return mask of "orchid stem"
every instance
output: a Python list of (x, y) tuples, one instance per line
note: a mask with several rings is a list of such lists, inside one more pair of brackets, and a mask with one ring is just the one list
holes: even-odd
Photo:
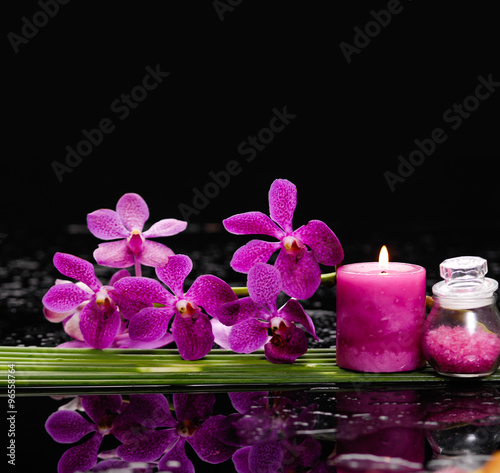
[(141, 277), (142, 275), (142, 270), (140, 262), (137, 260), (135, 260), (135, 276), (137, 277)]
[(332, 272), (330, 273), (326, 273), (321, 275), (321, 283), (326, 285), (331, 286), (335, 285), (336, 281), (336, 272)]
[[(110, 349), (100, 350), (75, 348), (23, 347), (0, 347), (0, 387), (7, 388), (15, 377), (16, 389), (26, 388), (22, 395), (31, 395), (41, 389), (56, 393), (68, 393), (68, 390), (98, 392), (103, 389), (117, 390), (122, 389), (133, 391), (137, 386), (150, 390), (160, 387), (168, 392), (181, 392), (204, 386), (224, 391), (231, 390), (239, 391), (239, 384), (245, 391), (251, 386), (264, 386), (271, 385), (282, 386), (313, 385), (327, 385), (347, 383), (343, 389), (351, 390), (360, 383), (374, 383), (416, 382), (420, 383), (443, 382), (443, 378), (435, 374), (430, 367), (416, 371), (396, 373), (360, 373), (344, 370), (336, 365), (336, 348), (311, 349), (292, 364), (274, 364), (267, 361), (263, 349), (249, 354), (237, 354), (228, 350), (216, 349), (200, 360), (183, 360), (176, 349), (141, 350), (137, 349)], [(500, 375), (495, 373), (487, 379), (498, 383)]]
[[(325, 285), (326, 286), (331, 286), (335, 285), (336, 281), (336, 272), (332, 272), (330, 273), (326, 273), (321, 275), (321, 283)], [(248, 288), (244, 286), (240, 286), (242, 287), (232, 287), (233, 292), (238, 296), (247, 296), (249, 295)]]
[(232, 287), (233, 292), (238, 296), (247, 296), (249, 295), (248, 288), (243, 286), (244, 287)]

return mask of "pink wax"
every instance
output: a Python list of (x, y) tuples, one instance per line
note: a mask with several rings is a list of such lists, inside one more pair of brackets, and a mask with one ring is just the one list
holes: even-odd
[(420, 347), (425, 316), (426, 274), (424, 267), (405, 263), (389, 262), (383, 269), (378, 262), (349, 264), (339, 267), (337, 271), (337, 362), (339, 367), (366, 372), (396, 372), (414, 370), (426, 364)]

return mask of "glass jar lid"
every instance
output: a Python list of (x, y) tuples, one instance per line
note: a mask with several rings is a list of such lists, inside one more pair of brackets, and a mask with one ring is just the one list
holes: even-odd
[(440, 274), (444, 280), (435, 284), (432, 289), (434, 295), (441, 298), (463, 300), (484, 299), (492, 296), (498, 287), (498, 281), (485, 277), (488, 270), (487, 265), (487, 261), (483, 258), (475, 256), (463, 256), (444, 260), (440, 265)]

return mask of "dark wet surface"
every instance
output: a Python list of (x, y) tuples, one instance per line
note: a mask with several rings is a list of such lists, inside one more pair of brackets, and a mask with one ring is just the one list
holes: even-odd
[[(256, 392), (243, 407), (234, 400), (239, 396), (228, 392), (205, 393), (215, 401), (209, 416), (198, 419), (192, 435), (203, 434), (202, 425), (214, 416), (223, 416), (229, 429), (221, 438), (232, 445), (234, 455), (215, 467), (217, 471), (235, 471), (234, 458), (247, 458), (250, 451), (258, 459), (269, 451), (281, 471), (418, 471), (425, 464), (428, 471), (453, 463), (475, 467), (500, 447), (500, 386), (494, 383), (453, 383), (439, 386), (340, 386), (336, 388), (313, 388)], [(72, 226), (68, 234), (41, 249), (36, 248), (36, 242), (23, 246), (7, 238), (2, 242), (0, 272), (0, 330), (2, 346), (55, 346), (69, 339), (59, 325), (47, 322), (42, 313), (41, 298), (59, 275), (52, 265), (52, 256), (55, 251), (69, 252), (89, 260), (96, 241), (81, 228)], [(62, 399), (24, 392), (16, 396), (16, 471), (34, 471), (43, 464), (43, 471), (57, 471), (57, 464), (65, 451), (88, 440), (90, 434), (71, 444), (61, 444), (51, 438), (44, 426), (49, 416), (79, 394)], [(216, 224), (210, 228), (213, 232), (191, 232), (168, 243), (176, 252), (188, 254), (193, 260), (194, 268), (186, 286), (199, 275), (208, 273), (221, 277), (233, 286), (245, 285), (245, 278), (229, 269), (230, 256), (246, 239), (227, 239)], [(471, 253), (467, 242), (457, 238), (445, 244), (429, 235), (386, 243), (393, 252), (391, 259), (421, 264), (426, 267), (428, 291), (438, 279), (438, 264), (444, 258)], [(309, 340), (309, 347), (328, 348), (335, 344), (335, 291), (333, 287), (321, 286), (316, 295), (302, 304), (314, 321), (319, 341)], [(347, 262), (374, 260), (378, 252), (378, 242), (366, 245), (360, 235), (345, 246)], [(500, 279), (500, 252), (496, 251), (493, 240), (484, 242), (478, 255), (489, 259), (489, 277)], [(99, 462), (116, 458), (116, 449), (121, 443), (111, 431), (101, 441)], [(199, 458), (198, 449), (192, 447), (188, 437), (185, 452), (197, 471), (214, 471), (214, 466)], [(363, 469), (367, 460), (372, 466), (378, 463), (370, 455), (403, 459), (373, 470)], [(158, 471), (158, 461), (145, 465), (128, 466), (121, 471)], [(114, 270), (97, 267), (97, 275), (106, 282)], [(164, 396), (173, 408), (174, 393), (158, 391), (155, 395)], [(140, 392), (121, 393), (126, 404)], [(124, 468), (123, 463), (113, 463), (115, 468)], [(149, 269), (145, 268), (144, 276), (152, 275)], [(78, 411), (88, 421), (86, 412)]]
[[(227, 430), (219, 432), (219, 440), (230, 444), (234, 454), (240, 450), (252, 448), (256, 455), (263, 455), (262, 449), (270, 450), (281, 467), (299, 468), (281, 471), (335, 471), (336, 462), (346, 462), (352, 454), (362, 455), (365, 460), (371, 459), (365, 455), (374, 455), (396, 463), (402, 459), (415, 465), (427, 464), (429, 468), (447, 461), (461, 464), (465, 461), (480, 462), (500, 447), (500, 385), (474, 389), (443, 387), (433, 389), (404, 387), (399, 389), (374, 387), (362, 390), (322, 389), (293, 390), (232, 393), (184, 394), (185, 402), (194, 402), (196, 396), (207, 397), (214, 406), (205, 416), (193, 422), (192, 436), (205, 436), (208, 442), (216, 442), (201, 426), (216, 416), (222, 416)], [(88, 440), (90, 435), (69, 444), (58, 443), (50, 437), (44, 426), (49, 416), (73, 400), (73, 395), (63, 399), (35, 396), (16, 398), (16, 466), (22, 471), (39, 466), (41, 460), (45, 471), (56, 471), (56, 465), (65, 451)], [(189, 436), (185, 448), (188, 458), (196, 465), (196, 471), (212, 471), (213, 465), (199, 458), (200, 452)], [(100, 461), (118, 456), (114, 450), (121, 444), (112, 431), (103, 438), (100, 450)], [(216, 471), (235, 471), (233, 461), (230, 457), (219, 464)], [(169, 393), (157, 393), (153, 396), (165, 397), (170, 404), (173, 413), (177, 395)], [(122, 394), (123, 400), (127, 403), (140, 394)], [(182, 423), (181, 415), (177, 406), (176, 420)], [(88, 414), (79, 409), (78, 414), (89, 420)], [(150, 471), (157, 471), (153, 462)], [(420, 471), (415, 469), (394, 471)], [(157, 426), (156, 431), (165, 430)]]

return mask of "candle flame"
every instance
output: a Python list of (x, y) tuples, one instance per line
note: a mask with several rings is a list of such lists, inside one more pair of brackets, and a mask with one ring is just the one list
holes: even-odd
[(386, 270), (388, 269), (389, 257), (387, 247), (384, 245), (381, 249), (379, 255), (379, 268), (382, 270)]

